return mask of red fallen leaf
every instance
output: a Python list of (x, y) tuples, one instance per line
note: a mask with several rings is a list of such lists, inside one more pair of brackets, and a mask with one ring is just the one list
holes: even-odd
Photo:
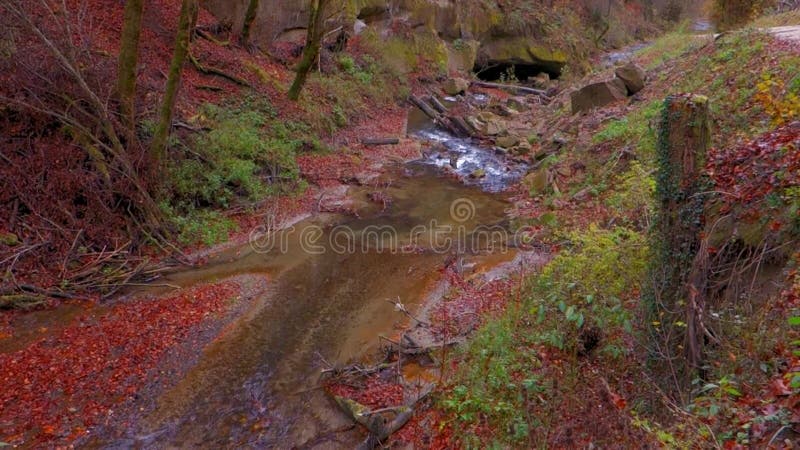
[(620, 396), (615, 393), (611, 392), (611, 395), (612, 401), (616, 407), (620, 410), (624, 410), (627, 406), (627, 402), (624, 398)]
[(782, 225), (780, 221), (773, 221), (770, 225), (770, 230), (775, 232), (780, 231)]
[(787, 396), (792, 394), (792, 392), (786, 385), (783, 379), (779, 378), (775, 378), (770, 384), (770, 389), (773, 394), (777, 396)]

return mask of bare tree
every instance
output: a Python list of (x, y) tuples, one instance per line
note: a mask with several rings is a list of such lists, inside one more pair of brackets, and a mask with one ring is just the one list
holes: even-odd
[(240, 40), (242, 45), (247, 45), (249, 42), (252, 26), (256, 18), (260, 2), (259, 0), (249, 0), (249, 2), (244, 19)]
[(289, 98), (294, 101), (298, 100), (309, 73), (313, 67), (318, 57), (324, 32), (325, 16), (325, 10), (330, 0), (311, 0), (309, 15), (309, 23), (307, 33), (306, 44), (299, 64), (296, 71), (296, 76), (288, 94)]
[(120, 112), (128, 137), (128, 142), (135, 141), (135, 135), (136, 117), (135, 108), (136, 75), (139, 53), (139, 46), (143, 8), (143, 0), (127, 0), (124, 13), (124, 21), (118, 63), (118, 74), (117, 87), (120, 104)]
[(156, 165), (162, 165), (169, 135), (172, 127), (172, 123), (183, 67), (189, 53), (189, 48), (198, 13), (198, 5), (197, 0), (183, 0), (180, 15), (173, 56), (171, 63), (163, 101), (160, 111), (159, 121), (151, 145), (151, 157)]

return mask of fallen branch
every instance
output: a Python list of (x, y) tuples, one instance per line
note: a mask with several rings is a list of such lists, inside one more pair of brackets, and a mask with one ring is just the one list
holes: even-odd
[(532, 88), (514, 85), (503, 84), (478, 81), (473, 81), (471, 84), (475, 86), (486, 88), (499, 89), (509, 91), (516, 93), (521, 94), (535, 95), (543, 97), (549, 97), (547, 91), (539, 89)]
[(244, 80), (233, 75), (227, 73), (217, 68), (209, 66), (203, 66), (190, 51), (188, 55), (190, 60), (196, 69), (202, 73), (209, 75), (215, 75), (221, 77), (241, 86), (248, 87), (252, 87), (248, 82)]
[(399, 138), (394, 138), (388, 137), (386, 138), (363, 138), (361, 141), (362, 144), (368, 146), (396, 145), (400, 142)]
[(430, 324), (417, 318), (409, 312), (405, 305), (400, 302), (400, 298), (398, 296), (397, 301), (387, 300), (387, 302), (395, 306), (396, 310), (403, 313), (416, 322), (421, 325), (428, 327), (430, 326)]
[[(342, 411), (346, 414), (355, 422), (367, 429), (370, 433), (366, 440), (357, 447), (358, 450), (371, 450), (378, 447), (391, 435), (403, 427), (414, 415), (416, 404), (428, 396), (434, 390), (435, 384), (427, 384), (413, 400), (407, 402), (403, 405), (372, 410), (354, 400), (338, 396), (332, 396)], [(388, 412), (395, 413), (395, 418), (388, 422), (381, 414)]]
[(229, 45), (231, 41), (222, 41), (217, 39), (210, 33), (206, 31), (199, 27), (195, 28), (195, 33), (199, 36), (213, 43), (224, 47)]

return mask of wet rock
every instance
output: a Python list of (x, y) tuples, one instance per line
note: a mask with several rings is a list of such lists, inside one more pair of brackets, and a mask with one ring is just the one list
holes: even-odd
[(457, 95), (465, 93), (468, 89), (471, 83), (467, 80), (462, 78), (451, 78), (444, 82), (442, 86), (443, 91), (448, 95)]
[(525, 186), (534, 194), (540, 194), (546, 192), (549, 184), (549, 174), (548, 170), (544, 168), (541, 168), (528, 174), (524, 179)]
[(505, 136), (500, 136), (496, 138), (495, 143), (498, 146), (507, 149), (511, 148), (519, 144), (521, 140), (519, 136), (511, 135), (507, 135)]
[(515, 145), (512, 150), (516, 155), (523, 156), (528, 156), (532, 154), (533, 148), (531, 144), (525, 140), (522, 141)]
[(617, 68), (615, 72), (616, 76), (625, 84), (629, 95), (633, 95), (639, 92), (645, 87), (646, 75), (644, 69), (632, 62), (624, 66)]
[(503, 119), (490, 112), (486, 111), (479, 113), (478, 118), (480, 121), (479, 131), (483, 134), (489, 136), (496, 136), (502, 134), (507, 131), (507, 124)]
[(473, 179), (478, 179), (485, 178), (486, 176), (486, 171), (483, 169), (476, 169), (476, 170), (472, 172), (469, 176)]
[(518, 112), (525, 112), (530, 110), (530, 107), (527, 102), (523, 97), (512, 97), (507, 99), (506, 103), (507, 107)]
[(627, 88), (624, 82), (618, 78), (613, 78), (615, 79), (591, 84), (571, 93), (572, 114), (575, 114), (586, 111), (605, 106), (615, 102), (623, 100), (627, 98)]

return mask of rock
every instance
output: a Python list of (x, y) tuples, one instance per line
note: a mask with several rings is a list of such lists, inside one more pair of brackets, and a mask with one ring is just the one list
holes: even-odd
[(518, 112), (507, 107), (507, 106), (500, 104), (495, 104), (490, 107), (490, 111), (502, 117), (510, 117), (518, 114)]
[(454, 43), (447, 45), (448, 61), (448, 72), (463, 73), (471, 72), (474, 68), (477, 58), (478, 50), (481, 42), (474, 40), (457, 39)]
[(476, 132), (481, 130), (483, 126), (483, 123), (477, 118), (472, 116), (468, 116), (464, 119), (470, 127)]
[(15, 246), (19, 244), (19, 241), (18, 236), (12, 233), (0, 233), (0, 244), (10, 246)]
[(552, 50), (537, 44), (532, 39), (525, 37), (500, 37), (485, 41), (479, 51), (477, 61), (478, 65), (485, 67), (506, 65), (513, 66), (531, 66), (536, 68), (540, 71), (546, 71), (552, 73), (560, 73), (567, 61), (566, 53), (556, 50)]
[(520, 143), (521, 140), (520, 137), (513, 135), (507, 135), (505, 136), (500, 136), (496, 138), (495, 143), (497, 146), (508, 149), (513, 147)]
[(480, 179), (486, 177), (486, 171), (483, 169), (476, 169), (476, 170), (472, 172), (469, 176), (470, 178), (475, 179)]
[(624, 66), (617, 68), (615, 72), (616, 76), (625, 84), (629, 95), (633, 95), (639, 92), (645, 87), (646, 75), (645, 71), (639, 66), (632, 62)]
[(627, 88), (624, 82), (617, 77), (612, 80), (600, 82), (588, 85), (571, 93), (572, 114), (576, 114), (582, 112), (591, 110), (595, 108), (602, 107), (627, 98)]
[(549, 174), (547, 169), (541, 168), (527, 175), (524, 179), (524, 184), (530, 189), (531, 193), (535, 194), (539, 194), (544, 193), (547, 189), (549, 185)]
[(496, 136), (501, 134), (508, 130), (505, 121), (499, 118), (497, 118), (484, 123), (480, 131), (484, 134), (490, 136)]
[(363, 21), (359, 19), (356, 19), (356, 20), (353, 27), (354, 35), (358, 36), (362, 33), (364, 29), (366, 29), (368, 25)]
[(533, 149), (532, 145), (528, 142), (523, 140), (513, 147), (512, 151), (517, 155), (522, 156), (529, 156)]
[(570, 141), (567, 137), (562, 134), (558, 132), (554, 134), (552, 138), (552, 142), (555, 146), (559, 148), (567, 145)]
[(499, 118), (498, 116), (491, 112), (487, 111), (482, 111), (478, 113), (477, 118), (480, 121), (485, 123), (494, 120), (498, 120)]
[(479, 121), (478, 128), (479, 132), (488, 136), (496, 136), (505, 133), (507, 130), (507, 124), (502, 118), (488, 111), (481, 111), (477, 117)]
[(442, 86), (443, 91), (448, 95), (457, 95), (465, 93), (469, 89), (470, 83), (468, 80), (460, 78), (451, 78), (444, 82)]
[(534, 82), (538, 85), (544, 87), (545, 87), (550, 83), (551, 79), (550, 75), (545, 72), (543, 72), (534, 77)]
[(530, 110), (530, 106), (528, 105), (526, 100), (522, 97), (512, 97), (507, 99), (506, 104), (510, 109), (520, 112), (525, 112)]

